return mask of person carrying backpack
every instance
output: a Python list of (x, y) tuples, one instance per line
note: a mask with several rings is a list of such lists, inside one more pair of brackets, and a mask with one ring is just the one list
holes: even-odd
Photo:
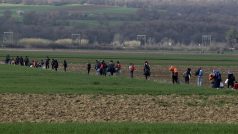
[(197, 76), (197, 86), (202, 86), (203, 78), (203, 71), (201, 67), (200, 66), (196, 72), (195, 71), (195, 76)]
[(214, 77), (214, 83), (213, 88), (220, 88), (220, 84), (222, 80), (221, 75), (222, 74), (218, 71), (214, 71), (215, 76)]
[(211, 84), (211, 88), (212, 86), (213, 88), (215, 75), (214, 71), (211, 73), (210, 73), (208, 78)]
[(183, 74), (184, 79), (186, 84), (189, 84), (189, 81), (191, 77), (191, 68), (187, 68), (187, 69)]

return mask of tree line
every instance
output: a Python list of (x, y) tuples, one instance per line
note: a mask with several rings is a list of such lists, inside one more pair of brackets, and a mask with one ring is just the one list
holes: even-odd
[[(202, 35), (211, 35), (213, 41), (218, 42), (228, 43), (233, 46), (237, 43), (238, 37), (237, 33), (238, 25), (238, 4), (221, 4), (217, 3), (215, 6), (207, 5), (188, 5), (164, 4), (152, 7), (144, 7), (138, 8), (134, 14), (122, 14), (118, 15), (107, 13), (109, 14), (97, 14), (91, 15), (91, 13), (78, 12), (65, 9), (43, 12), (39, 12), (33, 11), (22, 14), (22, 19), (16, 18), (13, 11), (9, 10), (5, 10), (3, 14), (0, 18), (0, 32), (13, 31), (17, 38), (42, 38), (52, 40), (67, 38), (71, 38), (71, 33), (80, 33), (82, 37), (89, 40), (89, 44), (97, 43), (102, 44), (111, 44), (115, 41), (123, 42), (129, 40), (136, 40), (136, 35), (142, 34), (147, 36), (147, 41), (149, 40), (156, 45), (165, 40), (172, 40), (173, 43), (188, 44), (194, 43), (197, 44), (202, 44)], [(89, 24), (73, 24), (68, 20), (73, 20), (94, 22), (97, 26), (93, 26)], [(110, 22), (119, 22), (114, 25), (110, 25)]]

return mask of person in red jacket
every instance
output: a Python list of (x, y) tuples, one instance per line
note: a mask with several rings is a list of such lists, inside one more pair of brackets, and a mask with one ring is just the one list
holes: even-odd
[(134, 72), (136, 69), (134, 64), (132, 63), (130, 63), (129, 67), (130, 77), (133, 78), (134, 76)]
[(115, 71), (118, 76), (121, 72), (121, 65), (119, 61), (117, 61), (117, 63), (115, 67)]
[(176, 83), (178, 84), (179, 83), (178, 78), (178, 71), (176, 67), (175, 66), (171, 66), (169, 69), (170, 72), (171, 70), (172, 76), (172, 80), (173, 84)]

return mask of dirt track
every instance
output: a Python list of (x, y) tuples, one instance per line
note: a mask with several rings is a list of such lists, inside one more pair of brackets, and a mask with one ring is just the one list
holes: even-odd
[(145, 122), (220, 122), (233, 123), (238, 121), (238, 102), (236, 96), (179, 96), (175, 95), (161, 96), (137, 95), (68, 95), (58, 94), (54, 95), (24, 94), (0, 94), (0, 122), (53, 122), (80, 121), (84, 122), (93, 121), (116, 121), (122, 122), (122, 121)]

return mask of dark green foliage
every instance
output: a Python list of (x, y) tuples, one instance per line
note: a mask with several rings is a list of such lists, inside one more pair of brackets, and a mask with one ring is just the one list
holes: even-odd
[[(150, 5), (149, 3), (143, 4), (134, 2), (124, 7), (120, 5), (122, 7), (115, 7), (111, 1), (110, 6), (94, 5), (65, 4), (56, 6), (54, 5), (30, 5), (16, 4), (10, 5), (8, 4), (0, 5), (0, 14), (3, 14), (0, 18), (1, 25), (0, 26), (0, 32), (11, 31), (16, 32), (20, 38), (28, 38), (32, 37), (43, 38), (53, 40), (65, 38), (70, 38), (72, 33), (82, 33), (84, 38), (89, 39), (90, 43), (94, 43), (109, 44), (114, 40), (114, 36), (119, 33), (123, 40), (135, 40), (137, 34), (145, 34), (149, 37), (156, 43), (163, 41), (170, 38), (174, 43), (181, 43), (185, 44), (194, 43), (202, 43), (201, 39), (202, 35), (211, 35), (213, 40), (217, 42), (226, 42), (226, 38), (225, 33), (232, 27), (237, 28), (238, 21), (237, 17), (237, 4), (226, 2), (228, 3), (204, 4), (166, 4)], [(95, 4), (103, 4), (105, 1), (98, 2), (97, 0)], [(21, 10), (25, 12), (22, 14), (17, 14), (17, 12)], [(3, 13), (7, 11), (8, 15), (6, 17)]]

